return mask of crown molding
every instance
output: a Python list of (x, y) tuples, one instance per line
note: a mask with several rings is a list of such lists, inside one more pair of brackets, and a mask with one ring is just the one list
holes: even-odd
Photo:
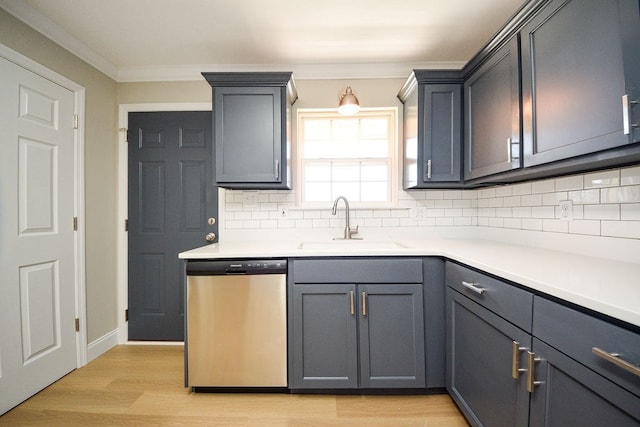
[(86, 44), (74, 37), (53, 21), (47, 17), (31, 7), (26, 2), (7, 0), (0, 0), (0, 7), (18, 19), (42, 34), (54, 42), (89, 64), (109, 77), (116, 80), (117, 76), (117, 67), (106, 59), (87, 46)]
[(296, 80), (323, 79), (364, 79), (387, 78), (406, 78), (414, 69), (457, 70), (461, 69), (466, 62), (450, 62), (395, 63), (325, 64), (197, 64), (180, 66), (158, 67), (123, 67), (118, 71), (117, 82), (169, 81), (197, 81), (202, 80), (201, 72), (271, 72), (292, 71)]

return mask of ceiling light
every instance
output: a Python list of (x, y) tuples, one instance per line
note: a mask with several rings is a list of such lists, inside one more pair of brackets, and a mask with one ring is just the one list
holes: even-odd
[(354, 95), (350, 86), (347, 86), (339, 101), (338, 110), (339, 113), (345, 115), (352, 115), (357, 113), (360, 109), (359, 101), (355, 95)]

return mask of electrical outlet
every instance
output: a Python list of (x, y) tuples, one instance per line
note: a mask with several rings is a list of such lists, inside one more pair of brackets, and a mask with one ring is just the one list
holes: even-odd
[(424, 207), (415, 207), (413, 210), (413, 214), (415, 219), (421, 219), (426, 217), (426, 208)]
[(563, 221), (572, 221), (573, 219), (573, 205), (572, 200), (565, 200), (559, 202), (559, 219)]
[(288, 215), (288, 210), (285, 208), (281, 208), (279, 212), (280, 212), (279, 215), (280, 218), (286, 218)]

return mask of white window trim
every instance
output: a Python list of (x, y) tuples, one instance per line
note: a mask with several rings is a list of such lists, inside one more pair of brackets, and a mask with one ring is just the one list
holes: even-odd
[[(383, 202), (371, 202), (349, 201), (350, 206), (360, 209), (393, 208), (398, 206), (398, 187), (399, 179), (398, 174), (399, 150), (399, 134), (398, 111), (398, 107), (381, 107), (377, 108), (362, 108), (356, 116), (361, 116), (369, 114), (383, 113), (391, 115), (391, 120), (394, 128), (390, 130), (391, 136), (390, 156), (389, 160), (390, 174), (389, 190), (390, 200)], [(336, 109), (306, 108), (297, 110), (297, 134), (295, 156), (295, 163), (296, 173), (295, 177), (296, 199), (296, 206), (301, 209), (322, 209), (327, 207), (327, 202), (302, 202), (302, 189), (303, 185), (302, 178), (302, 155), (303, 127), (302, 122), (305, 116), (313, 115), (319, 117), (325, 116), (332, 117), (339, 115)]]

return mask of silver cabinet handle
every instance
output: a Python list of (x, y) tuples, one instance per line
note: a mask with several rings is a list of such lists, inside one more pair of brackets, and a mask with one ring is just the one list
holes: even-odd
[(535, 386), (544, 383), (541, 381), (535, 381), (534, 366), (535, 363), (541, 361), (541, 359), (535, 357), (535, 353), (528, 351), (528, 355), (527, 358), (528, 362), (527, 383), (527, 390), (529, 393), (533, 393)]
[(512, 138), (510, 137), (508, 138), (507, 139), (507, 161), (508, 163), (512, 163)]
[(366, 313), (366, 293), (364, 292), (362, 292), (362, 315), (364, 316), (368, 315)]
[(275, 162), (275, 168), (276, 180), (279, 180), (280, 178), (280, 161), (276, 159)]
[(461, 283), (463, 287), (476, 293), (480, 295), (484, 294), (486, 291), (486, 289), (479, 286), (478, 284), (464, 281), (461, 282)]
[(524, 368), (519, 368), (519, 356), (520, 352), (526, 350), (526, 347), (521, 347), (519, 342), (515, 341), (512, 341), (512, 378), (518, 379), (520, 373), (528, 370)]
[(640, 376), (640, 367), (637, 366), (623, 359), (621, 359), (619, 354), (615, 353), (609, 353), (597, 347), (592, 347), (592, 353), (601, 358), (616, 365), (617, 366), (630, 372), (637, 376)]
[(632, 118), (631, 111), (631, 105), (639, 102), (630, 100), (629, 96), (630, 95), (626, 94), (622, 96), (623, 118), (623, 133), (626, 135), (630, 135), (632, 127), (638, 127), (638, 124), (631, 123)]
[(350, 314), (353, 315), (355, 314), (355, 306), (354, 295), (354, 291), (350, 291)]
[(427, 172), (426, 173), (426, 177), (427, 179), (431, 179), (432, 171), (432, 161), (430, 158), (428, 161), (427, 159), (426, 168)]

